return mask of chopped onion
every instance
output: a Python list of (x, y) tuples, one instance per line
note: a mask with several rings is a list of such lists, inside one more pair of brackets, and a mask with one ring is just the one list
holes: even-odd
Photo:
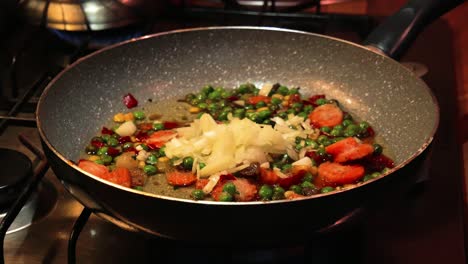
[(217, 173), (209, 177), (208, 183), (207, 183), (203, 189), (202, 189), (205, 194), (209, 194), (211, 192), (218, 182), (220, 178), (221, 173)]
[(309, 157), (305, 157), (296, 161), (291, 164), (293, 166), (308, 166), (312, 167), (313, 165), (312, 161)]
[(274, 86), (270, 83), (266, 83), (260, 88), (262, 89), (260, 89), (258, 94), (264, 96), (268, 96), (268, 95), (273, 87)]
[(267, 170), (270, 166), (269, 162), (265, 162), (259, 165), (261, 166), (259, 167), (263, 168), (267, 168)]
[(119, 136), (130, 136), (134, 134), (136, 132), (137, 128), (133, 122), (134, 121), (126, 121), (118, 127), (115, 131)]
[(283, 178), (288, 178), (289, 176), (281, 172), (282, 171), (278, 168), (277, 167), (273, 168), (273, 170), (278, 177)]
[(234, 173), (244, 169), (250, 166), (248, 165), (250, 164), (243, 164), (234, 168), (230, 169), (227, 170), (227, 173)]

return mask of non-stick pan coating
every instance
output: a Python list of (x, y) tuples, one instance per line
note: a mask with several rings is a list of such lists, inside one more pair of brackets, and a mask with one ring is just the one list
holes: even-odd
[[(186, 93), (195, 91), (207, 84), (234, 87), (240, 83), (251, 82), (258, 84), (265, 82), (277, 82), (290, 86), (300, 86), (303, 94), (324, 94), (339, 101), (341, 105), (356, 116), (369, 121), (390, 150), (398, 166), (402, 166), (422, 152), (431, 141), (438, 124), (438, 107), (433, 95), (425, 84), (397, 62), (351, 43), (318, 35), (277, 29), (243, 28), (211, 28), (207, 29), (181, 31), (156, 35), (100, 51), (79, 61), (57, 77), (47, 88), (40, 101), (37, 113), (39, 128), (56, 173), (64, 182), (87, 194), (86, 198), (75, 191), (74, 195), (82, 202), (93, 208), (97, 208), (131, 225), (140, 220), (130, 219), (112, 204), (112, 200), (105, 201), (93, 194), (97, 185), (119, 196), (138, 196), (158, 202), (168, 199), (123, 190), (81, 173), (64, 162), (70, 160), (76, 161), (91, 137), (118, 112), (127, 111), (122, 102), (122, 95), (131, 92), (143, 105), (148, 98), (157, 101), (175, 97), (183, 97)], [(373, 182), (355, 189), (373, 188)], [(144, 224), (139, 223), (137, 228), (142, 229)]]

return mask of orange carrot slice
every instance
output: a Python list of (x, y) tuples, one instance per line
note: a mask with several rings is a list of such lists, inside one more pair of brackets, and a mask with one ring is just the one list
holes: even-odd
[(374, 148), (370, 144), (358, 142), (355, 138), (351, 137), (339, 141), (326, 147), (325, 149), (327, 153), (331, 154), (334, 158), (334, 162), (342, 163), (347, 161), (356, 160), (364, 157), (374, 152)]
[(269, 103), (271, 100), (271, 98), (267, 96), (259, 95), (257, 96), (253, 96), (248, 98), (248, 103), (251, 104), (256, 104), (260, 102), (262, 102)]
[(158, 148), (162, 147), (164, 144), (173, 138), (176, 137), (177, 133), (175, 131), (169, 130), (160, 130), (162, 131), (157, 131), (150, 135), (151, 136), (143, 141), (147, 144), (155, 147)]
[(320, 187), (327, 186), (334, 186), (338, 185), (354, 183), (355, 182), (364, 176), (365, 171), (363, 166), (359, 165), (344, 165), (337, 163), (330, 162), (326, 162), (321, 164), (318, 168), (318, 184)]
[(104, 177), (103, 178), (109, 181), (120, 185), (126, 187), (131, 187), (131, 176), (130, 172), (127, 168), (119, 167), (113, 171), (109, 173)]
[(260, 175), (259, 180), (261, 183), (268, 184), (272, 185), (278, 183), (280, 179), (278, 175), (272, 170), (263, 168), (260, 168)]
[(85, 171), (94, 175), (98, 177), (103, 178), (108, 174), (108, 168), (105, 166), (91, 161), (85, 160), (80, 160), (78, 164), (79, 167)]
[(197, 180), (196, 175), (190, 172), (173, 171), (166, 174), (166, 177), (169, 184), (175, 186), (186, 186), (194, 184)]
[(320, 106), (319, 106), (312, 111), (309, 116), (309, 118), (312, 124), (317, 127), (322, 127), (327, 126), (332, 127), (330, 126), (335, 126), (341, 123), (343, 119), (343, 113), (339, 107), (334, 104), (325, 104)]

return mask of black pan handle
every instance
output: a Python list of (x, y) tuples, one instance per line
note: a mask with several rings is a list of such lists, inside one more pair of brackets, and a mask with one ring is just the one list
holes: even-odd
[(397, 13), (389, 17), (372, 32), (362, 44), (370, 46), (378, 49), (390, 57), (398, 60), (409, 47), (423, 29), (433, 21), (448, 11), (465, 2), (465, 0), (410, 0), (407, 4), (400, 9)]

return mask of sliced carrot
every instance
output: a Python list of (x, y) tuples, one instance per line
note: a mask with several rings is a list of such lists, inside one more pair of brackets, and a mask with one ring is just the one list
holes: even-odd
[(153, 124), (151, 123), (140, 123), (139, 125), (138, 123), (138, 128), (141, 130), (146, 131), (151, 130), (153, 128)]
[(248, 103), (251, 104), (256, 104), (260, 102), (270, 103), (271, 99), (270, 97), (261, 95), (257, 95), (259, 96), (253, 96), (248, 98)]
[(343, 113), (341, 109), (337, 106), (334, 104), (325, 104), (320, 106), (319, 106), (312, 111), (309, 116), (311, 123), (315, 126), (321, 128), (319, 127), (329, 126), (327, 127), (335, 126), (341, 123), (343, 119)]
[(190, 172), (173, 171), (166, 174), (166, 177), (169, 184), (175, 186), (186, 186), (194, 184), (197, 180), (197, 179), (196, 175)]
[(109, 173), (104, 177), (103, 178), (109, 181), (120, 185), (126, 187), (131, 187), (131, 175), (129, 169), (121, 167), (118, 167), (113, 171)]
[(94, 175), (98, 177), (103, 178), (108, 174), (108, 168), (105, 166), (91, 161), (85, 160), (80, 160), (78, 164), (79, 167), (85, 171)]
[(316, 183), (319, 187), (328, 186), (334, 186), (338, 185), (354, 183), (355, 182), (364, 176), (365, 171), (363, 166), (359, 165), (343, 165), (338, 163), (326, 162), (321, 164), (318, 168), (318, 179)]
[(157, 148), (161, 147), (167, 142), (173, 138), (176, 137), (177, 133), (175, 131), (171, 130), (160, 130), (162, 131), (157, 131), (150, 135), (148, 139), (147, 137), (144, 141), (146, 144), (151, 145)]
[(109, 172), (107, 167), (103, 165), (97, 164), (93, 162), (85, 160), (79, 160), (78, 166), (84, 170), (96, 176), (108, 181), (121, 185), (125, 187), (131, 187), (131, 178), (130, 171), (126, 168), (120, 167), (111, 172)]
[(374, 148), (370, 144), (358, 142), (354, 137), (350, 137), (345, 139), (344, 139), (330, 145), (325, 148), (326, 152), (330, 154), (334, 157), (334, 161), (340, 163), (348, 161), (355, 160), (362, 158), (374, 152)]
[(231, 182), (236, 186), (237, 193), (238, 192), (235, 196), (236, 201), (251, 201), (255, 199), (257, 194), (257, 189), (256, 185), (250, 182), (246, 179), (239, 178)]
[(273, 170), (262, 168), (260, 168), (260, 174), (259, 181), (262, 183), (267, 184), (271, 184), (269, 185), (275, 184), (279, 182), (280, 178)]
[(208, 179), (198, 179), (196, 182), (195, 188), (198, 189), (202, 189), (206, 186), (209, 181)]

